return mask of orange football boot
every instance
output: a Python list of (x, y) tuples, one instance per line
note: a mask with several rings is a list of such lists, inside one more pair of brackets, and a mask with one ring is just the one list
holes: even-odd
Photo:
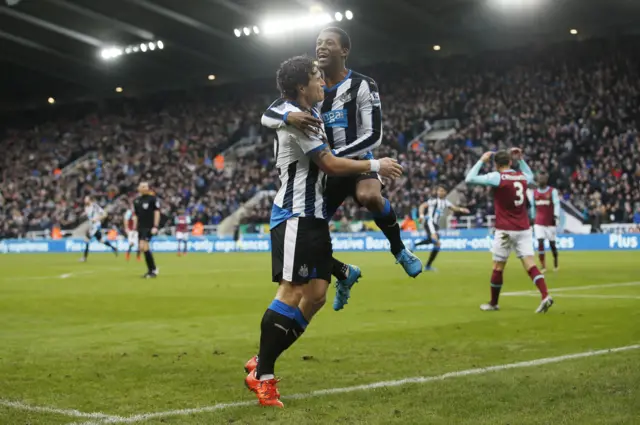
[(245, 363), (244, 369), (246, 373), (250, 373), (254, 371), (257, 367), (258, 361), (258, 355), (254, 356)]

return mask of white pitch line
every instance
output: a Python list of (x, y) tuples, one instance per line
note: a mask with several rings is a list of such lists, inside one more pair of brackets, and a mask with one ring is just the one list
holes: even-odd
[[(511, 369), (530, 367), (607, 354), (640, 349), (640, 344), (608, 349), (598, 350), (520, 362), (487, 367), (470, 369), (433, 376), (408, 378), (390, 381), (384, 381), (349, 387), (324, 389), (306, 393), (301, 393), (283, 397), (283, 399), (304, 399), (322, 396), (365, 391), (381, 388), (388, 388), (402, 386), (409, 384), (421, 384), (474, 375), (478, 375)], [(213, 412), (230, 408), (258, 405), (256, 401), (239, 401), (241, 402), (222, 403), (203, 407), (141, 414), (125, 417), (104, 418), (97, 421), (86, 422), (79, 425), (93, 425), (115, 423), (134, 423), (159, 418), (174, 416), (183, 416), (195, 414)]]
[[(640, 286), (640, 281), (636, 281), (634, 282), (614, 283), (606, 284), (602, 284), (582, 286), (569, 287), (551, 288), (549, 291), (552, 295), (559, 292), (574, 291), (609, 288), (619, 287)], [(509, 296), (520, 295), (539, 294), (539, 292), (535, 290), (526, 290), (528, 291), (506, 292), (501, 294), (504, 295)]]
[[(566, 294), (552, 294), (557, 298), (582, 298), (605, 299), (624, 299), (633, 300), (640, 299), (640, 296), (618, 295), (612, 295), (590, 294)], [(510, 296), (537, 297), (540, 297), (540, 293), (529, 293), (525, 294), (510, 294)]]
[(3, 406), (20, 410), (35, 412), (56, 414), (73, 417), (106, 420), (127, 419), (123, 417), (96, 412), (89, 413), (80, 411), (73, 409), (63, 409), (44, 406), (37, 406), (31, 405), (18, 401), (0, 399), (0, 406)]

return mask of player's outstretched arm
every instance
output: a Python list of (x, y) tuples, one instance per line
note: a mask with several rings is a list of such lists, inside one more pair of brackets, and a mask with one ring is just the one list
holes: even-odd
[(339, 158), (333, 155), (326, 145), (323, 145), (321, 149), (317, 149), (311, 152), (311, 157), (321, 170), (328, 175), (335, 176), (355, 175), (370, 172), (377, 172), (384, 177), (397, 178), (402, 175), (403, 168), (395, 159), (387, 158), (383, 158), (379, 160), (354, 160), (343, 158)]
[(492, 186), (497, 187), (500, 183), (500, 176), (498, 172), (493, 172), (483, 175), (479, 174), (484, 164), (489, 162), (492, 156), (492, 152), (486, 152), (481, 158), (471, 169), (464, 180), (468, 184), (474, 184), (479, 185)]
[(527, 179), (527, 183), (529, 184), (533, 184), (534, 182), (534, 175), (531, 169), (528, 165), (524, 160), (525, 159), (520, 159), (518, 163), (519, 163), (520, 171), (524, 174)]

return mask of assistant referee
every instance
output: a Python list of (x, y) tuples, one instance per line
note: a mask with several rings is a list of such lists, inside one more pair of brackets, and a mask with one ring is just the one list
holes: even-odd
[(134, 201), (134, 226), (137, 230), (139, 235), (139, 250), (144, 253), (145, 259), (148, 269), (147, 273), (142, 277), (147, 278), (155, 278), (158, 272), (149, 244), (153, 236), (157, 234), (160, 221), (160, 205), (155, 193), (151, 191), (147, 182), (141, 182), (138, 187), (139, 196)]

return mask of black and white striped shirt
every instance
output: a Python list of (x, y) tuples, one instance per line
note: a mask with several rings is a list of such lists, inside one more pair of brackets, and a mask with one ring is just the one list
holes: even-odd
[[(281, 182), (281, 186), (276, 195), (273, 203), (270, 226), (272, 229), (292, 217), (312, 217), (326, 220), (326, 208), (323, 196), (326, 176), (313, 161), (310, 155), (315, 152), (326, 148), (326, 144), (319, 135), (310, 137), (292, 126), (283, 126), (277, 130), (276, 139), (274, 143), (274, 153), (276, 160), (276, 167)], [(302, 110), (292, 102), (277, 100), (270, 108), (275, 112), (283, 115), (289, 112), (298, 112)], [(311, 111), (317, 117), (317, 111)]]
[[(361, 157), (376, 148), (382, 141), (382, 128), (381, 105), (378, 88), (374, 80), (368, 77), (350, 70), (344, 80), (333, 87), (325, 89), (325, 100), (317, 106), (321, 113), (327, 134), (327, 139), (335, 156), (344, 157)], [(275, 104), (269, 107), (262, 117), (262, 124), (266, 127), (276, 129), (283, 127), (285, 117), (274, 108)]]
[(427, 201), (428, 209), (427, 215), (426, 217), (427, 221), (433, 223), (434, 225), (438, 225), (440, 218), (445, 214), (447, 209), (452, 207), (454, 205), (446, 199), (432, 198)]

